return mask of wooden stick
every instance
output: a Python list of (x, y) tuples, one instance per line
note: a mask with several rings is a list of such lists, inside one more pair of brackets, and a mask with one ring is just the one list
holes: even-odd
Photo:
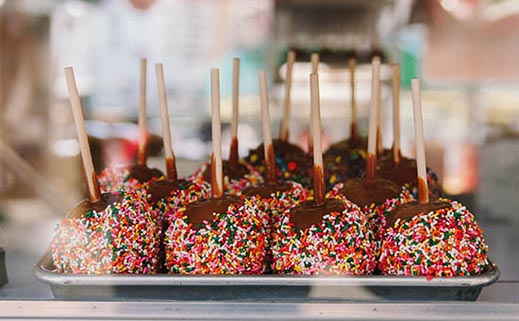
[[(383, 151), (383, 141), (381, 124), (382, 122), (381, 117), (382, 119), (381, 100), (381, 96), (380, 75), (380, 71), (376, 76), (375, 80), (377, 84), (377, 92), (376, 90), (377, 98), (376, 102), (377, 106), (377, 155), (381, 155)], [(380, 63), (380, 57), (376, 57), (373, 59), (377, 59)]]
[(80, 98), (74, 75), (73, 67), (65, 67), (65, 74), (74, 120), (82, 157), (83, 167), (88, 198), (93, 203), (98, 202), (102, 200), (101, 194), (98, 183), (97, 178), (93, 164), (91, 152), (85, 127)]
[(240, 59), (235, 57), (233, 60), (233, 72), (232, 95), (232, 116), (231, 129), (232, 133), (230, 150), (229, 161), (232, 166), (237, 166), (239, 157), (238, 143), (239, 105), (239, 81)]
[[(310, 55), (312, 56), (311, 57), (312, 73), (318, 73), (319, 62), (320, 58), (318, 53), (314, 53)], [(310, 127), (308, 139), (308, 153), (311, 154), (313, 153), (313, 129), (311, 124)], [(310, 115), (310, 125), (312, 121)], [(312, 110), (310, 107), (310, 111)]]
[(260, 87), (260, 100), (262, 116), (262, 127), (263, 137), (264, 151), (266, 171), (266, 180), (267, 184), (276, 184), (275, 159), (273, 146), (271, 134), (270, 115), (269, 110), (269, 102), (268, 95), (266, 74), (264, 70), (258, 71), (258, 75)]
[(292, 78), (293, 70), (293, 66), (295, 62), (295, 51), (289, 51), (287, 55), (287, 68), (285, 82), (285, 92), (284, 103), (283, 118), (281, 123), (280, 134), (280, 140), (286, 142), (289, 140), (289, 126), (290, 114), (291, 96)]
[(222, 163), (221, 140), (221, 127), (220, 104), (220, 89), (219, 68), (211, 68), (211, 96), (212, 118), (212, 135), (213, 151), (211, 159), (211, 172), (212, 198), (221, 198), (223, 195), (223, 172)]
[(394, 164), (399, 164), (401, 159), (400, 134), (400, 80), (400, 68), (399, 64), (393, 64), (393, 100), (393, 160)]
[(311, 123), (313, 134), (313, 156), (314, 162), (313, 175), (314, 199), (317, 206), (323, 205), (325, 202), (325, 187), (323, 167), (322, 142), (321, 131), (320, 102), (318, 74), (312, 73), (310, 76), (311, 102), (311, 109), (312, 113), (311, 118), (312, 122)]
[(320, 57), (318, 53), (315, 53), (311, 54), (311, 61), (312, 69), (312, 73), (318, 73), (318, 68), (320, 60)]
[(369, 123), (368, 146), (368, 157), (366, 165), (366, 179), (373, 179), (375, 176), (376, 165), (377, 139), (377, 129), (378, 111), (379, 90), (380, 82), (378, 81), (379, 77), (380, 69), (380, 58), (374, 57), (372, 63), (372, 93), (370, 107)]
[(359, 139), (358, 135), (357, 114), (356, 108), (355, 89), (355, 81), (356, 59), (352, 58), (348, 61), (348, 65), (350, 77), (350, 87), (351, 99), (350, 103), (351, 107), (351, 123), (350, 140), (353, 146), (358, 145)]
[(423, 123), (421, 103), (420, 82), (417, 78), (411, 80), (412, 97), (414, 118), (416, 147), (417, 177), (418, 175), (418, 201), (423, 204), (427, 204), (429, 202), (429, 198), (426, 169), (425, 148), (423, 129)]
[(139, 127), (138, 141), (137, 162), (138, 165), (146, 165), (147, 161), (147, 147), (148, 133), (147, 129), (146, 106), (146, 93), (147, 74), (146, 76), (147, 68), (147, 62), (146, 58), (141, 58), (140, 63), (140, 90), (139, 113), (138, 123)]
[(175, 157), (172, 146), (170, 124), (169, 117), (169, 113), (167, 101), (167, 95), (164, 77), (163, 65), (159, 63), (160, 64), (155, 64), (155, 68), (158, 92), (159, 97), (160, 109), (162, 128), (164, 148), (165, 153), (166, 169), (166, 178), (171, 181), (176, 182), (178, 177), (177, 174)]

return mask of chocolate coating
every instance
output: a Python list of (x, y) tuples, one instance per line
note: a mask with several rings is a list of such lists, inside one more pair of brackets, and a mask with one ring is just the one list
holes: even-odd
[(163, 141), (162, 137), (155, 134), (150, 133), (148, 137), (147, 147), (147, 151), (148, 155), (155, 156), (159, 156), (161, 153), (163, 149)]
[(314, 200), (306, 201), (291, 209), (290, 212), (290, 221), (293, 223), (296, 230), (304, 231), (313, 225), (316, 225), (320, 223), (324, 215), (333, 212), (340, 212), (344, 211), (345, 207), (343, 202), (337, 199), (326, 199), (323, 205), (318, 206)]
[(356, 148), (342, 151), (330, 151), (324, 155), (324, 162), (326, 166), (327, 174), (327, 189), (331, 189), (337, 182), (339, 182), (354, 178), (362, 177), (365, 174), (367, 153), (366, 149)]
[(324, 155), (328, 155), (329, 154), (334, 155), (341, 154), (347, 152), (352, 149), (359, 148), (366, 150), (367, 148), (367, 139), (365, 138), (359, 138), (358, 141), (354, 141), (349, 138), (344, 140), (343, 140), (333, 144), (325, 151)]
[(270, 198), (272, 194), (276, 194), (278, 192), (284, 192), (290, 190), (291, 186), (287, 183), (271, 184), (265, 183), (261, 184), (247, 188), (243, 191), (243, 195), (250, 197), (251, 196), (259, 196), (263, 198)]
[[(299, 146), (276, 139), (273, 142), (273, 146), (276, 166), (276, 175), (278, 179), (294, 181), (301, 184), (306, 187), (311, 187), (313, 159), (310, 154), (306, 154)], [(261, 144), (255, 149), (250, 151), (248, 156), (245, 159), (248, 163), (255, 167), (264, 177), (266, 173), (265, 158), (263, 144)]]
[[(250, 172), (244, 164), (238, 163), (237, 165), (233, 166), (230, 161), (222, 161), (223, 175), (228, 177), (231, 179), (238, 180), (242, 178)], [(204, 180), (210, 183), (212, 182), (211, 173), (211, 166), (207, 166), (203, 173)]]
[[(288, 155), (299, 154), (306, 154), (303, 149), (298, 146), (282, 140), (278, 139), (274, 139), (272, 142), (275, 153), (276, 158), (279, 157), (283, 158)], [(246, 157), (246, 160), (250, 163), (261, 164), (264, 159), (264, 147), (262, 142), (258, 147), (254, 149), (249, 152), (249, 156)], [(257, 157), (256, 162), (251, 162), (250, 155), (256, 155)]]
[(344, 186), (339, 192), (361, 208), (373, 204), (379, 205), (383, 203), (388, 199), (396, 198), (401, 192), (401, 187), (395, 184), (389, 180), (378, 177), (370, 180), (366, 179), (353, 179), (345, 182)]
[(304, 183), (311, 185), (311, 178), (313, 170), (313, 157), (309, 154), (290, 154), (285, 156), (284, 161), (285, 159), (285, 165), (287, 168), (283, 170), (290, 172), (296, 177), (301, 179), (306, 177), (308, 181)]
[(160, 170), (153, 168), (151, 168), (147, 167), (149, 166), (136, 164), (129, 167), (129, 172), (130, 170), (129, 176), (134, 178), (138, 180), (139, 182), (144, 183), (149, 181), (153, 179), (154, 178), (159, 178), (165, 175)]
[(104, 210), (109, 206), (121, 201), (123, 195), (119, 193), (103, 193), (101, 196), (102, 200), (94, 203), (87, 199), (80, 202), (69, 212), (68, 217), (71, 218), (80, 218), (86, 213), (93, 211), (100, 212)]
[(415, 201), (400, 205), (393, 210), (389, 215), (387, 219), (387, 227), (393, 227), (398, 219), (401, 219), (401, 223), (402, 222), (422, 213), (427, 213), (441, 209), (450, 207), (452, 205), (450, 203), (439, 200), (433, 200), (426, 204), (419, 203), (418, 201)]
[(188, 204), (186, 208), (184, 213), (187, 217), (190, 224), (193, 229), (197, 230), (202, 227), (204, 221), (211, 222), (213, 219), (213, 213), (223, 213), (227, 212), (228, 207), (232, 204), (239, 205), (243, 202), (239, 198), (231, 196), (225, 196), (221, 198), (211, 198), (204, 200), (199, 201)]
[(381, 177), (393, 181), (396, 185), (402, 186), (406, 184), (410, 184), (413, 186), (417, 186), (417, 174), (416, 161), (405, 158), (402, 158), (400, 162), (396, 164), (391, 160), (387, 162), (382, 163), (380, 167), (377, 170), (377, 175)]
[(181, 189), (190, 183), (182, 178), (181, 180), (175, 181), (166, 180), (154, 181), (151, 182), (148, 191), (150, 195), (150, 205), (154, 205), (156, 203), (160, 200), (169, 196), (173, 191)]
[[(402, 157), (398, 164), (394, 164), (392, 157), (387, 157), (378, 161), (377, 175), (384, 178), (392, 181), (396, 184), (402, 186), (407, 185), (412, 192), (414, 190), (418, 188), (416, 160)], [(436, 174), (428, 168), (427, 171), (428, 181), (429, 197), (436, 199), (442, 195), (442, 188), (438, 181)]]

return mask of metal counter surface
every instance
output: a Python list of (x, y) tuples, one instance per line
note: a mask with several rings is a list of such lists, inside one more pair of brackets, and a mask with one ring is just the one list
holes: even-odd
[(425, 304), (408, 303), (398, 304), (383, 304), (360, 303), (342, 304), (320, 303), (315, 304), (289, 303), (257, 303), (175, 302), (106, 302), (20, 301), (1, 301), (0, 306), (0, 319), (18, 319), (87, 320), (97, 319), (105, 320), (247, 320), (403, 320), (519, 320), (519, 306), (512, 304), (480, 303), (459, 303), (451, 304), (447, 303)]

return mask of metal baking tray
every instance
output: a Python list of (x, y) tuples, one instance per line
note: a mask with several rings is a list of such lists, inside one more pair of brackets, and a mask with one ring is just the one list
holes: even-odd
[(499, 269), (493, 263), (482, 275), (428, 279), (424, 277), (388, 276), (377, 275), (361, 276), (292, 276), (268, 274), (260, 275), (186, 275), (164, 274), (149, 275), (123, 274), (87, 275), (58, 273), (53, 271), (52, 259), (48, 252), (33, 269), (34, 276), (42, 282), (49, 284), (56, 299), (73, 300), (103, 300), (126, 299), (153, 300), (215, 300), (284, 302), (333, 301), (443, 301), (447, 300), (468, 301), (476, 301), (483, 287), (495, 283), (499, 277)]

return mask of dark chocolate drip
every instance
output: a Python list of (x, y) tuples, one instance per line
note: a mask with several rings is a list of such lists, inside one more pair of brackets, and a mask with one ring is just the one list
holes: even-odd
[(417, 173), (416, 164), (413, 165), (413, 162), (408, 161), (404, 161), (401, 159), (400, 163), (384, 162), (377, 171), (377, 175), (381, 177), (392, 181), (397, 185), (402, 186), (406, 184), (410, 184), (414, 187), (417, 183)]
[(238, 206), (241, 204), (241, 200), (239, 198), (231, 196), (225, 196), (221, 198), (211, 198), (204, 200), (198, 201), (188, 204), (186, 208), (184, 213), (187, 217), (189, 222), (192, 226), (193, 229), (197, 230), (202, 227), (203, 222), (206, 221), (210, 223), (213, 219), (213, 213), (226, 213), (228, 208), (232, 204), (237, 204)]
[(433, 200), (426, 204), (419, 203), (418, 201), (408, 202), (410, 203), (403, 204), (394, 209), (389, 215), (387, 219), (387, 227), (393, 227), (399, 218), (402, 222), (422, 213), (427, 213), (441, 209), (448, 208), (452, 205), (450, 203), (439, 200)]
[(372, 179), (375, 177), (376, 165), (376, 156), (370, 153), (368, 153), (368, 155), (366, 165), (366, 178), (368, 179)]
[(308, 149), (307, 154), (312, 155), (313, 155), (313, 141), (312, 137), (309, 136), (308, 139)]
[(211, 156), (210, 169), (210, 180), (212, 196), (214, 198), (221, 198), (223, 195), (223, 189), (224, 175), (225, 175), (223, 171), (223, 162), (220, 157), (219, 161), (222, 163), (222, 170), (221, 185), (218, 184), (217, 173), (217, 167), (216, 158), (214, 152), (213, 152)]
[[(88, 197), (90, 202), (95, 202), (93, 203), (100, 202), (102, 198), (102, 197), (98, 181), (96, 172), (92, 172), (91, 177), (91, 181), (93, 185), (91, 190), (89, 186), (88, 180), (85, 179)], [(82, 171), (85, 173), (85, 170)]]
[(429, 195), (427, 186), (427, 182), (421, 177), (419, 177), (417, 178), (418, 186), (418, 199), (421, 204), (427, 204), (429, 201)]
[(239, 165), (238, 160), (239, 160), (238, 141), (237, 137), (233, 137), (231, 143), (230, 148), (229, 163), (233, 166), (237, 166)]
[(149, 181), (153, 179), (154, 178), (159, 178), (163, 176), (163, 174), (160, 170), (153, 168), (149, 168), (148, 166), (144, 165), (135, 164), (130, 167), (129, 170), (130, 171), (129, 176), (134, 178), (138, 180), (139, 182), (144, 183)]
[(147, 151), (148, 139), (148, 135), (144, 133), (144, 137), (141, 137), (140, 130), (139, 132), (139, 141), (143, 140), (143, 142), (142, 146), (139, 142), (138, 147), (136, 163), (144, 166), (147, 164)]
[[(395, 157), (395, 156), (394, 152), (393, 154), (394, 146), (389, 150), (391, 150), (392, 156), (393, 164), (396, 165), (400, 164), (402, 161), (402, 154), (400, 149), (397, 151), (396, 156), (398, 157)], [(397, 159), (395, 159), (398, 158), (398, 162), (397, 163)]]
[(146, 152), (140, 152), (140, 150), (137, 154), (137, 158), (136, 163), (140, 165), (146, 165), (147, 161), (147, 157), (145, 153)]
[(169, 196), (172, 192), (186, 187), (189, 181), (182, 179), (176, 181), (164, 180), (156, 181), (152, 181), (149, 187), (150, 201), (150, 205), (154, 205), (160, 200)]
[(333, 212), (341, 212), (345, 210), (344, 204), (342, 201), (335, 199), (326, 199), (322, 205), (317, 205), (315, 201), (313, 200), (306, 201), (291, 209), (290, 214), (290, 221), (293, 223), (296, 230), (303, 231), (309, 228), (313, 225), (316, 225), (320, 223), (324, 215)]
[(121, 201), (123, 196), (119, 193), (103, 193), (100, 198), (101, 200), (96, 202), (92, 202), (88, 199), (84, 200), (79, 203), (69, 212), (68, 217), (71, 218), (79, 218), (88, 212), (94, 211), (99, 212), (103, 211), (109, 206)]
[(243, 191), (243, 195), (248, 197), (253, 196), (259, 196), (263, 198), (268, 198), (272, 197), (272, 194), (276, 194), (278, 192), (285, 192), (290, 190), (291, 186), (287, 183), (271, 184), (265, 183), (256, 186), (252, 186), (247, 188)]
[[(230, 161), (222, 161), (223, 173), (224, 177), (228, 177), (230, 179), (238, 180), (244, 177), (250, 172), (244, 164), (238, 163), (237, 165), (233, 166)], [(208, 183), (212, 183), (211, 172), (211, 166), (207, 166), (203, 173), (204, 180), (208, 182)]]
[(175, 181), (179, 178), (178, 177), (176, 166), (176, 163), (175, 158), (166, 158), (165, 163), (166, 161), (166, 177), (168, 180)]
[(314, 196), (316, 205), (319, 206), (323, 205), (325, 202), (325, 185), (323, 168), (317, 165), (314, 165), (313, 172), (313, 178)]
[(383, 203), (388, 199), (392, 199), (400, 195), (401, 187), (395, 184), (389, 180), (378, 177), (373, 178), (375, 179), (354, 179), (346, 181), (343, 187), (340, 191), (345, 197), (362, 208), (362, 207), (373, 204), (379, 205)]

